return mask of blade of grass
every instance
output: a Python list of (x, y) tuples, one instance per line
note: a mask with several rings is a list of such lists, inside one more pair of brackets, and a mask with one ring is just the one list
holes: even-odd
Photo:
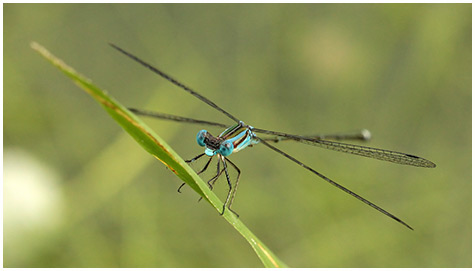
[[(52, 54), (42, 46), (35, 42), (31, 42), (31, 47), (69, 77), (81, 88), (93, 97), (118, 123), (128, 133), (148, 152), (167, 166), (171, 170), (182, 180), (213, 206), (219, 214), (223, 204), (219, 199), (208, 187), (205, 183), (170, 146), (157, 135), (135, 115), (105, 92), (92, 84), (91, 80), (85, 78)], [(250, 244), (265, 267), (286, 267), (286, 265), (279, 259), (231, 212), (227, 211), (223, 216)]]

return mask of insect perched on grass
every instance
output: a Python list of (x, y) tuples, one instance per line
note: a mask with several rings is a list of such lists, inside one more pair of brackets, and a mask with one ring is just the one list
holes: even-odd
[[(114, 48), (192, 95), (224, 114), (237, 123), (230, 126), (224, 124), (161, 113), (137, 109), (129, 109), (135, 114), (180, 122), (201, 124), (226, 128), (220, 135), (215, 137), (205, 130), (199, 131), (196, 139), (198, 144), (205, 148), (205, 152), (185, 162), (189, 163), (199, 159), (206, 155), (209, 159), (202, 170), (198, 174), (204, 173), (215, 156), (218, 160), (216, 175), (207, 182), (211, 190), (224, 171), (229, 189), (221, 214), (225, 212), (226, 208), (237, 215), (231, 208), (238, 185), (241, 171), (234, 163), (229, 160), (228, 156), (253, 145), (260, 143), (265, 146), (280, 154), (313, 173), (332, 185), (345, 192), (389, 217), (397, 221), (413, 231), (413, 228), (403, 221), (389, 212), (332, 180), (279, 149), (269, 143), (284, 140), (290, 140), (341, 152), (358, 155), (399, 164), (430, 168), (437, 167), (433, 162), (417, 156), (400, 152), (332, 141), (327, 139), (339, 140), (344, 139), (360, 139), (365, 140), (369, 139), (369, 132), (365, 130), (358, 134), (349, 135), (305, 136), (296, 135), (256, 128), (246, 124), (220, 107), (210, 100), (139, 58), (113, 44), (109, 44)], [(235, 168), (238, 174), (233, 187), (228, 171), (228, 164)], [(271, 138), (260, 137), (256, 134), (273, 135)], [(179, 192), (184, 183), (178, 188)]]

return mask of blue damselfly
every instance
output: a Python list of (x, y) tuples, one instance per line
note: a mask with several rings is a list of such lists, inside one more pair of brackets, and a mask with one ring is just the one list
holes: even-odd
[[(197, 173), (202, 174), (208, 167), (214, 157), (218, 157), (217, 174), (207, 182), (211, 190), (220, 176), (224, 173), (229, 187), (227, 195), (221, 214), (225, 212), (226, 208), (236, 214), (231, 208), (238, 185), (241, 172), (239, 168), (227, 158), (230, 154), (235, 153), (245, 148), (259, 143), (280, 154), (313, 173), (332, 185), (345, 192), (389, 217), (397, 221), (412, 230), (413, 228), (403, 221), (389, 212), (332, 180), (269, 143), (285, 140), (290, 140), (341, 152), (367, 157), (399, 164), (430, 168), (437, 167), (434, 163), (426, 159), (411, 154), (351, 144), (333, 141), (332, 140), (358, 139), (365, 140), (369, 139), (369, 132), (365, 130), (358, 134), (346, 135), (329, 135), (303, 136), (255, 128), (246, 124), (205, 97), (153, 66), (113, 44), (109, 44), (114, 48), (170, 82), (184, 90), (224, 114), (237, 124), (230, 126), (220, 123), (143, 110), (130, 108), (131, 111), (139, 115), (180, 122), (201, 124), (226, 128), (220, 135), (215, 137), (205, 130), (198, 131), (197, 143), (206, 149), (203, 153), (186, 162), (190, 163), (199, 159), (206, 155), (209, 159), (202, 170)], [(228, 162), (237, 172), (236, 183), (232, 184), (228, 171)], [(257, 134), (271, 135), (267, 138), (259, 136)], [(179, 192), (184, 184), (178, 188)]]

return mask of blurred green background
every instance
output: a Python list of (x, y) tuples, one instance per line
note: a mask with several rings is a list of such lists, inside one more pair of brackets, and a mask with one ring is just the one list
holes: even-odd
[[(471, 74), (471, 4), (158, 4), (4, 4), (4, 267), (262, 267), (261, 263), (244, 239), (205, 202), (197, 203), (198, 196), (187, 186), (180, 195), (176, 191), (181, 182), (172, 172), (142, 149), (93, 100), (29, 47), (30, 41), (37, 41), (127, 106), (228, 123), (228, 119), (203, 103), (123, 56), (108, 46), (108, 42), (115, 43), (156, 65), (253, 126), (297, 134), (355, 131), (367, 127), (374, 135), (368, 145), (419, 155), (437, 163), (436, 169), (413, 168), (344, 154), (290, 142), (280, 143), (279, 147), (331, 178), (397, 215), (416, 229), (411, 231), (331, 186), (297, 165), (260, 145), (230, 157), (242, 171), (239, 190), (233, 206), (247, 226), (285, 262), (291, 267), (471, 267)], [(196, 132), (205, 127), (148, 119), (147, 123), (184, 158), (191, 158), (203, 151), (195, 142)], [(215, 191), (223, 200), (227, 188), (222, 179)], [(216, 136), (220, 129), (208, 128)]]

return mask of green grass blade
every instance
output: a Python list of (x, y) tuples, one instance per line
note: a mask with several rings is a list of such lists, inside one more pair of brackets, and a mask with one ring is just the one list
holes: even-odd
[[(192, 188), (209, 203), (220, 214), (223, 204), (215, 194), (209, 189), (207, 185), (168, 144), (157, 135), (135, 115), (117, 101), (111, 97), (104, 91), (93, 85), (91, 81), (78, 73), (37, 43), (33, 42), (31, 47), (68, 76), (81, 88), (93, 97), (118, 123), (124, 130), (128, 133), (148, 152), (163, 163), (179, 177), (184, 182)], [(271, 252), (232, 212), (226, 211), (223, 216), (249, 243), (256, 253), (262, 262), (266, 267), (286, 267), (286, 265)]]

